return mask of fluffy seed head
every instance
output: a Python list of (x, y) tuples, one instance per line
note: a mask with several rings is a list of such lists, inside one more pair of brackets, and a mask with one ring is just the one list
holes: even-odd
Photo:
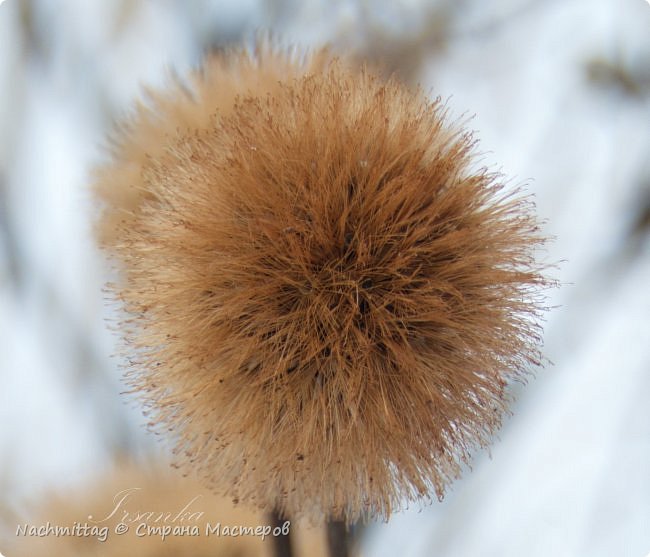
[(529, 200), (505, 189), (499, 177), (473, 165), (471, 136), (447, 118), (441, 103), (321, 53), (299, 59), (262, 48), (256, 55), (234, 54), (212, 60), (183, 88), (153, 95), (149, 108), (142, 107), (117, 141), (113, 161), (103, 169), (97, 188), (107, 207), (100, 223), (100, 237), (121, 263), (123, 280), (115, 287), (128, 315), (124, 324), (132, 367), (129, 380), (141, 394), (156, 425), (174, 432), (180, 464), (197, 470), (223, 492), (266, 508), (278, 508), (292, 515), (327, 516), (353, 521), (361, 516), (388, 516), (401, 500), (419, 500), (435, 493), (440, 499), (474, 449), (485, 446), (499, 426), (507, 404), (506, 384), (538, 363), (540, 291), (548, 283), (533, 260), (533, 251), (541, 242)]

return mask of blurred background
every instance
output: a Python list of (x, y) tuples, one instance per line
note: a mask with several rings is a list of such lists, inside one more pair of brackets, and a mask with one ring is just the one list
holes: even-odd
[[(554, 275), (563, 285), (553, 293), (545, 330), (545, 355), (553, 362), (516, 393), (517, 401), (490, 453), (479, 453), (462, 480), (455, 483), (443, 502), (403, 510), (386, 523), (371, 525), (362, 540), (361, 554), (372, 557), (567, 556), (646, 556), (650, 550), (650, 4), (645, 0), (93, 0), (6, 0), (0, 7), (0, 518), (12, 517), (47, 489), (62, 489), (96, 477), (120, 455), (148, 454), (160, 445), (145, 431), (138, 405), (122, 396), (116, 334), (110, 331), (111, 310), (102, 291), (110, 273), (90, 234), (96, 206), (88, 191), (89, 171), (101, 157), (106, 134), (140, 94), (142, 85), (161, 85), (171, 69), (180, 74), (198, 65), (205, 51), (251, 41), (257, 32), (269, 30), (287, 44), (318, 46), (328, 42), (338, 51), (353, 52), (446, 100), (454, 116), (472, 117), (469, 126), (477, 131), (484, 162), (534, 193), (546, 233), (556, 238), (543, 256), (547, 262), (561, 262)], [(4, 538), (16, 533), (0, 530), (0, 552)]]

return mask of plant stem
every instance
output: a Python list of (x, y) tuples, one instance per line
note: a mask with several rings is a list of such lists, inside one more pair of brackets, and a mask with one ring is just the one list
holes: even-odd
[[(274, 557), (292, 557), (293, 555), (291, 544), (290, 532), (286, 535), (281, 534), (278, 536), (272, 536), (274, 547)], [(277, 511), (271, 512), (271, 524), (272, 528), (282, 528), (286, 521)]]
[(349, 534), (345, 524), (343, 521), (329, 521), (326, 526), (327, 532), (327, 540), (329, 548), (329, 553), (330, 557), (349, 557)]

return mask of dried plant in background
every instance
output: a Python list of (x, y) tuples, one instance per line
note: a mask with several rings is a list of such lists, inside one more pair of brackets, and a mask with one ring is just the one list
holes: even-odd
[[(439, 1), (424, 7), (423, 13), (409, 13), (413, 19), (408, 26), (409, 31), (398, 33), (377, 21), (377, 13), (371, 4), (360, 5), (363, 14), (359, 32), (351, 33), (347, 30), (341, 32), (337, 40), (356, 52), (357, 57), (374, 65), (375, 69), (383, 74), (396, 76), (407, 85), (416, 85), (421, 78), (424, 67), (434, 59), (441, 56), (447, 51), (450, 40), (454, 39), (452, 33), (457, 4), (450, 1)], [(359, 42), (359, 34), (363, 35), (363, 39), (356, 46), (353, 42)]]
[[(230, 500), (216, 496), (195, 480), (181, 477), (156, 459), (148, 462), (119, 462), (104, 473), (63, 491), (49, 494), (27, 505), (26, 512), (7, 521), (12, 543), (6, 550), (8, 555), (19, 557), (86, 557), (90, 555), (151, 557), (270, 557), (273, 553), (273, 538), (249, 535), (223, 535), (227, 528), (238, 533), (244, 528), (270, 525), (266, 516), (252, 509), (233, 505)], [(292, 523), (296, 557), (323, 557), (327, 554), (323, 529), (310, 528), (304, 524)], [(26, 524), (39, 527), (48, 524), (75, 529), (75, 524), (80, 525), (79, 533), (87, 525), (87, 535), (36, 536), (16, 535), (16, 529)], [(109, 527), (104, 542), (99, 539), (103, 527)], [(165, 526), (171, 527), (163, 540), (160, 528)], [(128, 526), (128, 530), (117, 533), (120, 522)], [(95, 534), (91, 536), (91, 527), (96, 527)], [(192, 530), (196, 525), (199, 534)]]
[(585, 62), (585, 73), (590, 85), (605, 90), (609, 90), (624, 94), (629, 97), (639, 99), (647, 96), (650, 91), (650, 66), (647, 59), (642, 59), (632, 64), (628, 61), (622, 60), (618, 57), (602, 56), (593, 58)]
[(100, 224), (101, 243), (118, 259), (122, 279), (114, 288), (128, 315), (123, 323), (131, 368), (127, 377), (146, 404), (154, 427), (175, 437), (179, 465), (203, 475), (220, 491), (245, 502), (291, 515), (354, 521), (361, 516), (389, 516), (402, 501), (440, 498), (475, 449), (488, 445), (508, 405), (507, 382), (523, 377), (539, 360), (541, 293), (548, 282), (533, 258), (541, 243), (531, 201), (473, 162), (472, 136), (446, 117), (444, 106), (398, 84), (320, 53), (310, 56), (278, 53), (264, 46), (254, 54), (234, 53), (213, 59), (183, 87), (152, 94), (150, 106), (141, 106), (116, 142), (114, 159), (101, 171), (97, 189), (106, 206)]
[(166, 91), (147, 90), (147, 100), (138, 103), (132, 115), (113, 136), (111, 147), (112, 163), (97, 168), (95, 186), (97, 196), (111, 209), (104, 213), (98, 229), (99, 244), (110, 247), (121, 241), (123, 232), (129, 230), (132, 220), (136, 219), (144, 202), (155, 198), (157, 189), (143, 172), (152, 162), (161, 158), (169, 148), (172, 140), (184, 134), (211, 129), (214, 118), (228, 116), (234, 108), (236, 99), (242, 95), (255, 95), (260, 97), (278, 90), (280, 80), (289, 80), (307, 72), (320, 71), (329, 56), (324, 51), (297, 64), (297, 57), (281, 56), (261, 44), (253, 57), (214, 55), (209, 58), (202, 69), (191, 76), (186, 83), (177, 78)]

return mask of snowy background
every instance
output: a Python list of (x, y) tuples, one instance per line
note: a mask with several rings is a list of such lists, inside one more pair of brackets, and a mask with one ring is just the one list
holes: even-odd
[(147, 452), (154, 444), (135, 405), (123, 402), (114, 337), (104, 322), (110, 315), (101, 290), (109, 274), (89, 235), (95, 207), (87, 188), (89, 170), (100, 155), (106, 133), (139, 93), (141, 84), (161, 85), (169, 68), (181, 72), (198, 64), (205, 50), (251, 39), (257, 31), (271, 29), (286, 41), (315, 46), (328, 41), (340, 49), (360, 53), (448, 101), (454, 115), (471, 114), (487, 161), (533, 191), (548, 234), (556, 237), (546, 256), (549, 261), (563, 261), (555, 275), (564, 285), (554, 293), (546, 330), (545, 355), (555, 362), (517, 393), (518, 403), (489, 454), (476, 455), (472, 472), (455, 484), (443, 503), (409, 510), (369, 529), (362, 550), (368, 557), (607, 556), (645, 557), (650, 551), (650, 107), (650, 6), (646, 0), (334, 0), (6, 0), (0, 7), (0, 514), (49, 487), (70, 485), (94, 475), (117, 453)]

